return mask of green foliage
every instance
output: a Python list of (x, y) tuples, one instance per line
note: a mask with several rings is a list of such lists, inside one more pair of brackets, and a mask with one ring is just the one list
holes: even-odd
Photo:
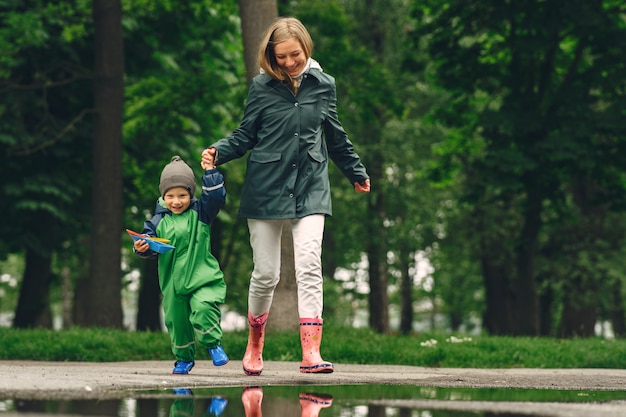
[[(462, 1), (427, 1), (413, 4), (414, 17), (420, 22), (410, 36), (415, 47), (426, 45), (431, 66), (425, 66), (428, 80), (446, 90), (447, 101), (437, 107), (430, 120), (446, 126), (446, 138), (435, 147), (432, 179), (441, 184), (459, 184), (455, 198), (463, 209), (454, 221), (455, 233), (461, 233), (468, 241), (456, 240), (440, 246), (455, 258), (463, 253), (479, 261), (487, 289), (487, 326), (491, 331), (530, 334), (555, 334), (555, 329), (523, 327), (539, 313), (539, 295), (543, 315), (556, 314), (559, 305), (563, 306), (559, 334), (592, 334), (594, 318), (588, 319), (600, 302), (596, 291), (607, 292), (604, 259), (613, 257), (624, 244), (622, 231), (614, 233), (623, 222), (607, 215), (607, 211), (619, 209), (623, 218), (625, 125), (613, 122), (623, 117), (626, 95), (620, 86), (626, 74), (623, 65), (625, 22), (610, 1), (595, 5), (583, 1), (513, 2), (486, 1), (469, 5)], [(623, 320), (624, 300), (611, 300)], [(404, 64), (411, 68), (415, 61), (408, 59)], [(456, 245), (467, 245), (467, 249), (452, 249)]]
[[(546, 338), (519, 338), (476, 336), (471, 337), (440, 334), (429, 334), (401, 336), (397, 335), (385, 336), (366, 329), (326, 326), (322, 346), (323, 357), (336, 363), (405, 365), (432, 367), (468, 368), (606, 368), (623, 369), (626, 365), (626, 340), (585, 339), (561, 340)], [(98, 362), (156, 360), (168, 360), (172, 358), (167, 334), (159, 332), (130, 332), (90, 328), (59, 331), (41, 330), (19, 330), (0, 328), (1, 360), (81, 361)], [(300, 361), (301, 350), (298, 333), (292, 332), (275, 332), (268, 328), (263, 359), (278, 361)], [(247, 337), (247, 331), (225, 333), (223, 344), (231, 359), (239, 360), (244, 354)], [(204, 350), (198, 349), (198, 360), (208, 360), (209, 356)]]
[(0, 174), (4, 178), (0, 196), (3, 200), (12, 202), (6, 214), (13, 219), (0, 233), (1, 239), (12, 243), (5, 248), (10, 252), (19, 252), (25, 247), (40, 250), (43, 239), (50, 239), (56, 247), (88, 229), (85, 212), (91, 205), (80, 198), (90, 193), (90, 139), (89, 124), (86, 119), (91, 101), (88, 84), (89, 70), (82, 65), (91, 58), (86, 37), (90, 36), (91, 3), (87, 1), (53, 3), (36, 1), (27, 3), (8, 1), (0, 5), (0, 48), (3, 52), (0, 61), (0, 126), (3, 150)]
[(15, 254), (11, 254), (5, 259), (0, 261), (0, 316), (15, 310), (19, 293), (19, 279), (22, 275), (24, 270), (23, 258)]
[[(337, 79), (339, 116), (372, 177), (373, 193), (359, 196), (334, 166), (330, 165), (334, 215), (326, 224), (323, 259), (325, 277), (347, 268), (349, 282), (333, 281), (326, 286), (326, 312), (332, 322), (349, 325), (367, 306), (367, 271), (363, 255), (374, 242), (383, 249), (391, 303), (400, 303), (399, 277), (415, 271), (415, 253), (426, 253), (435, 269), (426, 288), (413, 283), (415, 305), (427, 299), (450, 327), (474, 325), (476, 317), (494, 317), (486, 307), (493, 298), (485, 290), (485, 266), (493, 266), (495, 281), (515, 293), (518, 265), (531, 265), (548, 324), (543, 334), (557, 334), (568, 303), (594, 308), (602, 319), (624, 318), (624, 258), (625, 156), (624, 34), (623, 5), (615, 0), (594, 4), (584, 1), (476, 2), (426, 0), (421, 2), (332, 0), (322, 2), (280, 1), (281, 15), (296, 15), (309, 27), (315, 43), (314, 56)], [(0, 2), (0, 140), (2, 150), (0, 198), (10, 202), (5, 209), (8, 220), (0, 232), (0, 258), (32, 248), (42, 249), (44, 236), (54, 241), (55, 276), (63, 269), (75, 279), (84, 274), (88, 248), (84, 239), (91, 222), (91, 73), (92, 53), (91, 1), (57, 2), (7, 0)], [(123, 168), (126, 226), (138, 229), (154, 208), (160, 171), (173, 154), (180, 154), (200, 175), (199, 156), (202, 149), (236, 128), (243, 111), (246, 87), (237, 5), (235, 1), (123, 0), (126, 68)], [(222, 166), (229, 196), (214, 228), (215, 251), (226, 274), (229, 307), (244, 312), (251, 262), (246, 223), (236, 216), (246, 166), (244, 159)], [(537, 257), (530, 262), (517, 257), (528, 242), (522, 235), (529, 194), (538, 196), (537, 214), (540, 224), (536, 237)], [(427, 363), (449, 359), (441, 348), (428, 351)], [(125, 269), (141, 268), (141, 260), (129, 256)], [(120, 230), (126, 249), (130, 241)], [(289, 358), (291, 350), (277, 356)]]

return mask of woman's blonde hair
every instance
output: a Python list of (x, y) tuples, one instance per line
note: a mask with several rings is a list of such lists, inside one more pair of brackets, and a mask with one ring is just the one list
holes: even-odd
[(290, 17), (282, 17), (275, 20), (269, 27), (266, 32), (260, 45), (258, 58), (260, 67), (271, 77), (283, 81), (291, 81), (291, 78), (287, 72), (280, 68), (276, 61), (274, 49), (275, 45), (293, 38), (298, 40), (307, 59), (311, 57), (313, 48), (313, 42), (311, 37), (304, 25), (296, 18)]

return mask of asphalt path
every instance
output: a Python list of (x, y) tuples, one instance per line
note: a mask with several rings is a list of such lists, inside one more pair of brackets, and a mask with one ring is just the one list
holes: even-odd
[[(232, 361), (221, 367), (214, 367), (210, 360), (198, 361), (189, 375), (171, 375), (173, 361), (147, 361), (102, 363), (74, 362), (0, 361), (0, 399), (67, 399), (106, 399), (136, 397), (143, 391), (164, 390), (182, 386), (190, 388), (263, 386), (276, 385), (300, 386), (309, 385), (346, 385), (365, 384), (406, 385), (426, 387), (506, 388), (560, 389), (565, 390), (626, 390), (626, 370), (618, 369), (497, 369), (433, 368), (410, 366), (335, 364), (335, 372), (331, 374), (300, 374), (298, 362), (266, 361), (262, 376), (251, 377), (243, 374), (241, 361)], [(514, 406), (519, 415), (583, 417), (591, 415), (605, 417), (626, 416), (626, 402), (571, 404), (524, 403), (523, 407), (502, 402), (488, 403), (461, 401), (413, 401), (403, 406), (455, 409), (467, 411), (504, 412)], [(403, 400), (376, 400), (391, 405)]]

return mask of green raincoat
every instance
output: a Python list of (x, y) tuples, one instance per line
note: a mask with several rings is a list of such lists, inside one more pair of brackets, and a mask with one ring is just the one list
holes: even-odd
[(242, 122), (232, 134), (212, 145), (217, 149), (217, 161), (218, 165), (243, 156), (250, 150), (239, 212), (240, 217), (258, 219), (287, 219), (300, 218), (312, 214), (332, 215), (330, 187), (328, 173), (328, 158), (330, 157), (352, 184), (369, 178), (338, 118), (336, 107), (336, 90), (334, 78), (317, 68), (311, 68), (303, 77), (300, 87), (295, 95), (287, 85), (265, 74), (259, 74), (252, 81)]

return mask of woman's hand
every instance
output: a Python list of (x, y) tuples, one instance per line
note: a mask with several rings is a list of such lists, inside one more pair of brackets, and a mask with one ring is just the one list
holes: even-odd
[(213, 169), (215, 168), (215, 157), (217, 152), (216, 148), (212, 147), (204, 150), (203, 150), (202, 154), (201, 165), (204, 170)]
[(371, 180), (367, 179), (362, 182), (361, 183), (357, 182), (354, 183), (355, 191), (358, 193), (366, 193), (370, 192), (370, 181)]
[(214, 157), (208, 150), (203, 151), (202, 156), (201, 163), (201, 167), (205, 170), (215, 169)]

